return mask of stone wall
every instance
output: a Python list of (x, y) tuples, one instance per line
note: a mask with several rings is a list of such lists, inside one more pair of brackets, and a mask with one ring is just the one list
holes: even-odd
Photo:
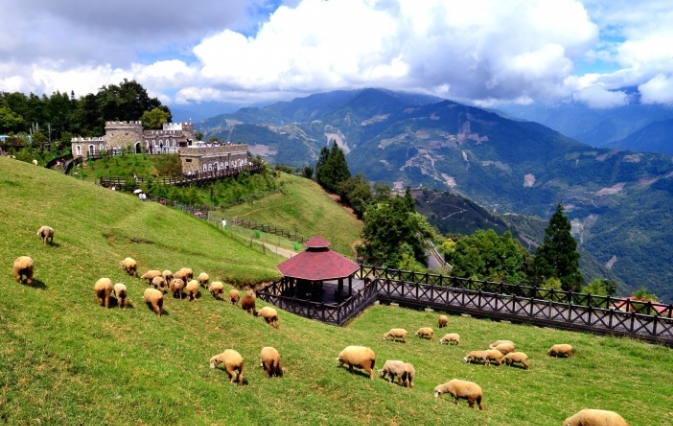
[(179, 150), (182, 166), (182, 170), (183, 174), (208, 172), (238, 168), (248, 165), (248, 144), (241, 144), (239, 145), (230, 145), (218, 147), (194, 148), (184, 148)]
[(87, 158), (91, 155), (101, 154), (100, 153), (101, 150), (107, 150), (105, 137), (92, 138), (71, 138), (71, 150), (73, 157), (77, 157), (82, 156)]
[(107, 149), (120, 148), (124, 148), (128, 146), (133, 146), (138, 142), (142, 142), (143, 133), (142, 122), (138, 121), (133, 121), (129, 122), (123, 121), (112, 121), (106, 123), (105, 127), (107, 144)]

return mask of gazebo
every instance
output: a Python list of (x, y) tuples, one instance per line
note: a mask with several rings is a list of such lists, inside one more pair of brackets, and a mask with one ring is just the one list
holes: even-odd
[(358, 271), (359, 265), (346, 257), (329, 249), (330, 242), (319, 236), (315, 236), (304, 243), (306, 250), (278, 265), (279, 271), (287, 278), (293, 279), (298, 289), (313, 289), (318, 288), (321, 293), (324, 281), (338, 281), (337, 290), (337, 299), (343, 293), (344, 279), (348, 277), (348, 297), (352, 295), (353, 282), (352, 277), (354, 272)]

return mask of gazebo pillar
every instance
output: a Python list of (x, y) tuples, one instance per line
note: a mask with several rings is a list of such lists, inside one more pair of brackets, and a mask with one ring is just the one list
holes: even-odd
[(349, 292), (349, 297), (352, 296), (352, 274), (348, 276)]

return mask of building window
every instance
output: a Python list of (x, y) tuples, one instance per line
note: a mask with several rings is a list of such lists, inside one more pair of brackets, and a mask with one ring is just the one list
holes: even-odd
[(187, 159), (185, 160), (187, 163), (191, 163), (192, 161), (192, 159)]
[(77, 155), (81, 155), (81, 147), (80, 145), (76, 145), (75, 150)]
[(206, 172), (207, 170), (207, 166), (205, 163), (203, 166), (203, 171)]

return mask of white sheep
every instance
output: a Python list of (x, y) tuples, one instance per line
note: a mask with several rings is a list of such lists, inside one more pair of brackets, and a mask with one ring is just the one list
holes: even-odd
[(183, 280), (186, 283), (192, 279), (193, 277), (193, 271), (189, 268), (181, 268), (180, 270), (175, 273), (174, 274), (174, 278), (178, 278)]
[(471, 351), (463, 358), (463, 362), (467, 363), (471, 363), (480, 360), (484, 362), (484, 366), (489, 364), (489, 357), (487, 351)]
[(411, 363), (406, 363), (405, 361), (404, 365), (405, 371), (402, 378), (402, 381), (405, 387), (409, 387), (412, 388), (414, 387), (415, 369)]
[(162, 313), (163, 303), (163, 293), (157, 289), (151, 288), (147, 288), (144, 292), (143, 298), (148, 307), (154, 311), (160, 317)]
[(573, 357), (573, 348), (571, 345), (567, 344), (556, 344), (551, 347), (548, 351), (548, 355), (557, 357), (560, 355), (565, 355), (569, 358)]
[(340, 367), (348, 363), (350, 373), (353, 373), (353, 367), (363, 369), (368, 372), (371, 380), (374, 380), (375, 353), (369, 347), (355, 346), (349, 346), (342, 350), (337, 359)]
[(210, 359), (210, 368), (215, 369), (219, 364), (223, 364), (227, 372), (231, 378), (231, 383), (237, 382), (242, 385), (243, 381), (243, 357), (236, 351), (232, 349), (227, 349), (221, 354), (214, 356)]
[(182, 299), (184, 294), (183, 292), (184, 290), (185, 284), (183, 280), (178, 278), (173, 278), (169, 284), (169, 288), (172, 293), (174, 298), (178, 297), (176, 298)]
[(237, 305), (240, 299), (240, 294), (238, 290), (234, 289), (232, 289), (228, 294), (228, 298), (229, 300), (232, 304)]
[(563, 426), (628, 426), (627, 422), (616, 412), (606, 410), (590, 409), (583, 409), (574, 415), (568, 418), (563, 422)]
[(441, 328), (439, 329), (446, 327), (448, 322), (448, 317), (445, 315), (440, 315), (438, 321), (438, 328)]
[(162, 277), (167, 284), (171, 282), (171, 281), (174, 277), (172, 272), (169, 270), (163, 270), (162, 273)]
[(512, 367), (514, 362), (520, 363), (524, 366), (525, 370), (529, 370), (528, 357), (525, 353), (521, 352), (511, 352), (503, 356), (502, 360), (505, 364)]
[(48, 242), (53, 245), (54, 229), (49, 226), (44, 225), (40, 227), (37, 232), (37, 235), (41, 237), (43, 242), (46, 246), (47, 242)]
[(399, 386), (414, 387), (413, 382), (415, 375), (415, 370), (412, 364), (397, 360), (387, 360), (382, 369), (377, 371), (384, 380), (387, 374), (389, 383), (393, 382), (397, 376)]
[(119, 307), (122, 308), (128, 305), (127, 292), (127, 286), (122, 283), (117, 283), (113, 286), (113, 290)]
[(436, 386), (434, 390), (435, 397), (440, 397), (442, 393), (447, 393), (454, 397), (456, 405), (459, 399), (467, 399), (470, 408), (474, 408), (474, 403), (477, 402), (480, 410), (483, 410), (483, 402), (482, 404), (483, 393), (481, 387), (475, 383), (456, 379), (453, 379), (446, 383)]
[(493, 347), (489, 347), (490, 350), (497, 350), (500, 352), (504, 355), (515, 351), (515, 345), (512, 343), (502, 343)]
[(278, 314), (276, 310), (270, 307), (264, 307), (258, 311), (258, 315), (262, 316), (266, 321), (269, 324), (276, 328), (279, 328), (279, 319)]
[(222, 297), (221, 297), (224, 292), (224, 286), (222, 282), (216, 281), (217, 282), (212, 282), (209, 287), (209, 291), (213, 296), (216, 300), (221, 300)]
[(209, 275), (207, 273), (203, 272), (199, 274), (198, 279), (199, 282), (204, 288), (208, 288), (208, 285), (210, 281)]
[(272, 347), (265, 347), (261, 349), (260, 358), (260, 366), (268, 373), (269, 379), (275, 375), (279, 377), (283, 377), (283, 370), (281, 366), (281, 359), (280, 355), (276, 349)]
[(439, 344), (441, 345), (446, 342), (446, 343), (450, 345), (452, 343), (450, 342), (455, 342), (457, 346), (458, 345), (460, 344), (460, 338), (459, 334), (455, 333), (448, 333), (439, 340)]
[(21, 256), (14, 260), (13, 269), (16, 281), (20, 283), (25, 275), (26, 278), (26, 285), (32, 286), (33, 281), (34, 265), (34, 261), (30, 257), (26, 256)]
[(422, 338), (429, 337), (430, 340), (434, 339), (433, 338), (433, 329), (429, 327), (425, 327), (418, 329), (415, 335)]
[(94, 286), (95, 293), (98, 300), (99, 305), (109, 308), (109, 301), (110, 295), (113, 289), (112, 281), (108, 278), (102, 278), (97, 280)]
[(156, 277), (161, 277), (161, 271), (157, 270), (150, 270), (143, 274), (140, 279), (147, 280), (148, 285), (152, 285), (152, 280)]
[(397, 328), (393, 328), (383, 335), (383, 340), (388, 340), (386, 339), (390, 338), (394, 341), (398, 340), (396, 339), (401, 339), (405, 344), (406, 342), (406, 338), (407, 332), (405, 329)]
[(135, 260), (129, 257), (126, 258), (120, 262), (121, 267), (130, 275), (136, 277), (137, 277), (137, 264)]
[(185, 288), (186, 294), (190, 302), (195, 300), (198, 296), (200, 286), (197, 280), (192, 280), (187, 283), (187, 284)]
[(166, 293), (167, 291), (167, 284), (164, 279), (160, 276), (157, 276), (152, 279), (151, 284), (154, 288), (162, 292), (162, 293)]
[(508, 340), (498, 340), (490, 344), (488, 348), (490, 349), (494, 349), (499, 345), (508, 343), (513, 344), (514, 344), (512, 341)]

